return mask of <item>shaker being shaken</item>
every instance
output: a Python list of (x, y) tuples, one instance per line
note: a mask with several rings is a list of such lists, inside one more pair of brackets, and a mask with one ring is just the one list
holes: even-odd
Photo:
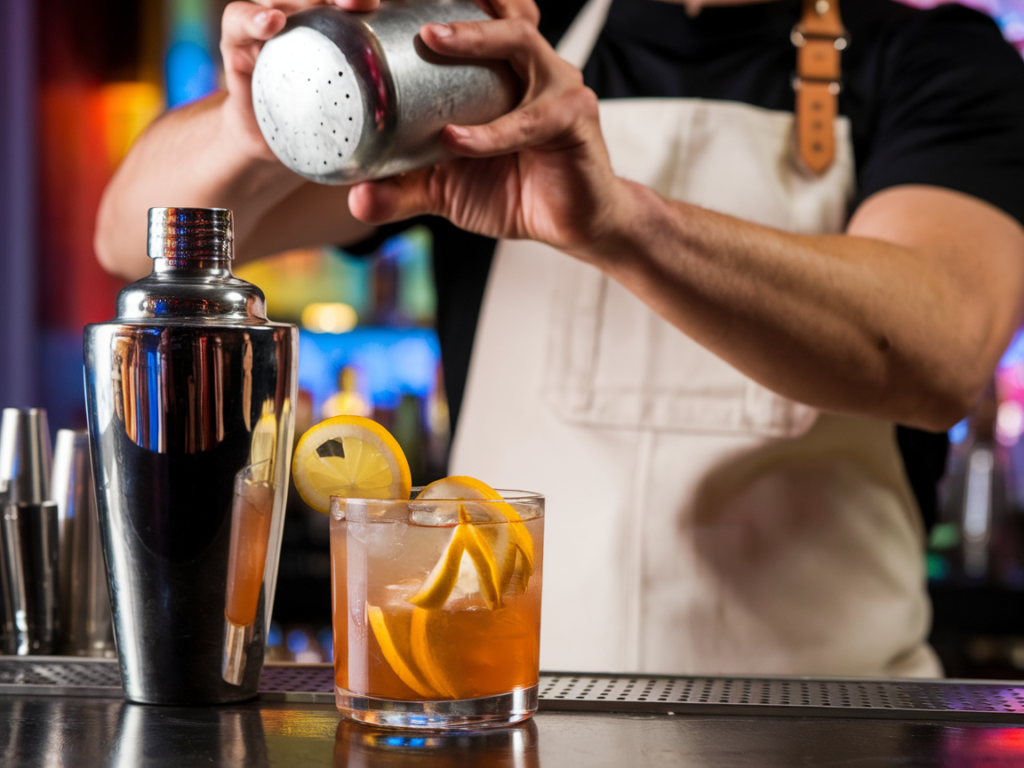
[(252, 98), (258, 125), (270, 148), (286, 167), (313, 181), (326, 184), (347, 184), (390, 176), (437, 163), (453, 156), (440, 143), (440, 133), (447, 124), (482, 125), (512, 110), (519, 98), (519, 82), (506, 62), (445, 57), (430, 50), (417, 35), (423, 24), (490, 19), (472, 0), (385, 0), (375, 12), (356, 13), (322, 5), (291, 15), (283, 31), (263, 46), (252, 77)]

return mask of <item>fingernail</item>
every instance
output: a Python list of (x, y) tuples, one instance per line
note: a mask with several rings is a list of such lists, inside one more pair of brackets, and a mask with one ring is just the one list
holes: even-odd
[(469, 136), (469, 132), (467, 128), (460, 126), (453, 125), (449, 125), (447, 128), (449, 134), (456, 138), (465, 138)]
[(433, 23), (429, 25), (433, 34), (438, 37), (443, 38), (450, 37), (453, 33), (451, 27), (445, 24)]
[(261, 11), (253, 17), (256, 24), (261, 25), (265, 24), (268, 20), (270, 15), (268, 11)]

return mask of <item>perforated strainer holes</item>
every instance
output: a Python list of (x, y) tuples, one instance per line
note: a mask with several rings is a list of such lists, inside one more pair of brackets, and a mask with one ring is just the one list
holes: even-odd
[(354, 72), (343, 54), (333, 42), (311, 28), (297, 27), (265, 44), (258, 60), (253, 78), (254, 106), (260, 128), (276, 156), (292, 170), (317, 181), (338, 181), (352, 162), (363, 128), (363, 106)]

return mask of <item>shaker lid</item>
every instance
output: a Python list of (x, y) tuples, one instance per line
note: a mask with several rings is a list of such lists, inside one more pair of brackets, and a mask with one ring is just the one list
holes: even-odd
[(265, 297), (258, 287), (232, 275), (230, 262), (233, 255), (232, 213), (229, 209), (207, 208), (153, 208), (149, 211), (148, 252), (154, 263), (151, 274), (125, 287), (118, 293), (116, 321), (155, 324), (180, 321), (207, 323), (267, 323)]
[(190, 208), (169, 207), (150, 209), (148, 218), (147, 251), (151, 259), (231, 259), (233, 255), (233, 222), (231, 210), (218, 208)]

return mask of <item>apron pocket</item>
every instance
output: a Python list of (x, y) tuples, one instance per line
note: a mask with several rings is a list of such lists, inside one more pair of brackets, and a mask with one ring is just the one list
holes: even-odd
[(603, 427), (784, 437), (802, 434), (813, 425), (818, 411), (776, 394), (754, 382), (660, 317), (624, 288), (587, 264), (562, 262), (548, 337), (548, 356), (543, 385), (545, 401), (562, 419), (583, 425)]

